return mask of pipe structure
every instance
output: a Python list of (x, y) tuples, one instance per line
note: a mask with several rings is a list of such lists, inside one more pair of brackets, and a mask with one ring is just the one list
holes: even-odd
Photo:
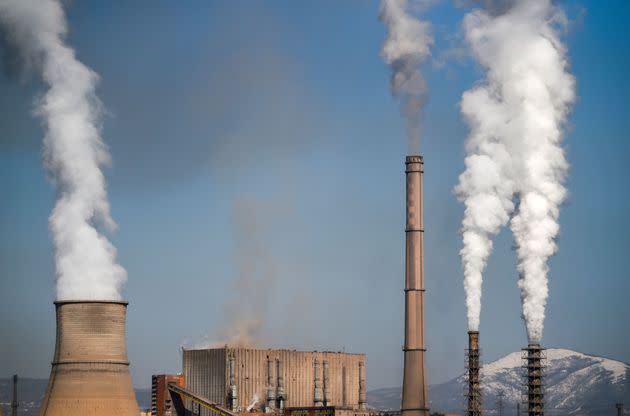
[(424, 319), (424, 296), (423, 243), (423, 157), (419, 155), (411, 155), (406, 157), (406, 229), (405, 290), (405, 336), (403, 349), (404, 353), (404, 369), (401, 412), (401, 416), (429, 416), (427, 378), (425, 368)]
[(525, 377), (526, 383), (527, 412), (529, 416), (544, 416), (544, 386), (543, 382), (545, 353), (541, 345), (537, 343), (529, 343), (528, 347), (523, 350), (523, 360), (526, 373)]
[(229, 357), (229, 406), (232, 411), (237, 411), (238, 403), (238, 398), (237, 387), (235, 381), (235, 358), (233, 352)]
[(331, 395), (330, 391), (329, 368), (329, 364), (327, 360), (323, 360), (323, 398), (324, 406), (328, 406), (330, 403)]
[(363, 361), (360, 361), (359, 364), (359, 401), (358, 399), (359, 410), (366, 410), (366, 386), (365, 369), (365, 365)]
[(469, 341), (467, 353), (467, 372), (468, 376), (467, 409), (467, 416), (481, 416), (482, 410), (482, 402), (480, 380), (480, 371), (481, 367), (480, 362), (479, 337), (479, 331), (469, 331), (468, 334)]
[(313, 368), (314, 370), (314, 396), (313, 400), (315, 406), (323, 406), (322, 394), (322, 390), (320, 382), (319, 371), (319, 363), (318, 359), (315, 359)]
[(277, 408), (283, 411), (286, 398), (284, 387), (284, 383), (283, 364), (282, 360), (278, 359), (277, 362), (277, 393), (276, 391)]
[(46, 393), (40, 409), (39, 416), (137, 416), (139, 411), (130, 375), (125, 340), (125, 327), (127, 303), (115, 301), (55, 301), (57, 323), (55, 352)]
[(13, 416), (17, 416), (18, 408), (19, 404), (17, 396), (18, 375), (13, 375), (12, 379), (13, 383), (13, 395), (11, 405), (11, 415)]
[(274, 384), (273, 379), (274, 361), (268, 357), (267, 360), (267, 399), (266, 412), (272, 412), (275, 406)]

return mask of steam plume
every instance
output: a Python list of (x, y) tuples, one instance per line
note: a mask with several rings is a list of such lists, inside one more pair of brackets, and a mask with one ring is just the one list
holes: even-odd
[(419, 154), (420, 148), (419, 128), (420, 114), (424, 101), (426, 90), (426, 83), (420, 71), (419, 66), (430, 54), (430, 48), (433, 43), (429, 22), (421, 21), (409, 14), (407, 0), (382, 0), (380, 18), (386, 26), (386, 37), (381, 54), (386, 63), (390, 66), (392, 71), (390, 85), (392, 94), (400, 99), (402, 111), (407, 120), (408, 149), (410, 154)]
[[(462, 100), (462, 110), (471, 128), (467, 149), (466, 168), (456, 189), (467, 207), (463, 225), (464, 247), (461, 252), (467, 293), (469, 324), (473, 328), (479, 324), (479, 301), (481, 290), (481, 275), (492, 246), (489, 239), (508, 219), (513, 207), (511, 198), (516, 197), (518, 208), (510, 223), (517, 247), (519, 279), (524, 315), (529, 341), (541, 341), (547, 296), (548, 259), (557, 249), (555, 239), (559, 231), (559, 208), (566, 196), (564, 184), (568, 166), (561, 144), (568, 114), (575, 99), (575, 80), (569, 72), (565, 46), (561, 43), (559, 30), (567, 20), (562, 11), (549, 0), (532, 1), (517, 0), (486, 2), (486, 9), (470, 12), (464, 19), (465, 34), (474, 56), (488, 73), (483, 84), (465, 93)], [(484, 162), (489, 166), (486, 170), (481, 167)]]
[(100, 136), (101, 104), (94, 92), (99, 76), (76, 59), (74, 50), (66, 45), (64, 39), (67, 32), (67, 24), (61, 3), (57, 0), (1, 0), (0, 5), (0, 25), (8, 43), (17, 50), (24, 64), (37, 70), (48, 89), (36, 103), (36, 113), (43, 119), (45, 127), (44, 146), (44, 161), (57, 190), (57, 202), (49, 220), (55, 251), (57, 286), (57, 300), (82, 299), (117, 300), (121, 298), (121, 289), (126, 279), (126, 271), (116, 263), (116, 249), (97, 229), (95, 223), (112, 230), (116, 226), (111, 217), (104, 178), (101, 168), (109, 163), (108, 151)]

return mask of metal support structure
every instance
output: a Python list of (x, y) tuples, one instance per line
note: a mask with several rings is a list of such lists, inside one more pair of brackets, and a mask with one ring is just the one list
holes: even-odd
[(320, 367), (318, 359), (315, 359), (313, 363), (314, 377), (314, 392), (313, 401), (315, 406), (322, 406), (323, 404), (322, 392), (321, 381), (319, 373), (320, 371), (319, 369)]
[(277, 373), (277, 389), (276, 393), (277, 407), (278, 410), (282, 411), (284, 408), (286, 397), (284, 386), (283, 361), (279, 359), (276, 361)]
[(275, 405), (275, 397), (273, 376), (274, 366), (274, 362), (271, 358), (267, 357), (267, 397), (265, 410), (267, 414), (274, 411)]
[(366, 410), (366, 386), (365, 369), (365, 365), (363, 361), (359, 361), (359, 399), (358, 403), (360, 411)]
[(424, 291), (423, 242), (424, 227), (423, 222), (423, 158), (419, 155), (411, 155), (406, 157), (406, 222), (405, 295), (405, 333), (403, 350), (404, 354), (404, 367), (401, 410), (402, 416), (429, 416), (428, 386), (425, 368), (425, 357), (426, 347), (424, 341)]
[(329, 406), (331, 397), (330, 387), (329, 370), (329, 364), (327, 360), (323, 360), (323, 402), (325, 407)]
[(238, 409), (238, 396), (237, 387), (235, 383), (235, 358), (233, 353), (229, 355), (229, 392), (228, 402), (230, 409), (235, 413)]
[(467, 416), (481, 416), (482, 412), (482, 395), (480, 379), (481, 366), (480, 362), (479, 333), (478, 331), (469, 331), (468, 336), (469, 340), (466, 358), (467, 379), (468, 383), (466, 395), (467, 401)]
[(623, 416), (623, 412), (624, 404), (622, 403), (616, 403), (617, 412), (617, 416)]
[(528, 416), (544, 416), (544, 372), (546, 357), (544, 348), (539, 343), (530, 343), (527, 348), (524, 348), (522, 357), (523, 361), (523, 366), (525, 370), (525, 389), (524, 402), (526, 403)]

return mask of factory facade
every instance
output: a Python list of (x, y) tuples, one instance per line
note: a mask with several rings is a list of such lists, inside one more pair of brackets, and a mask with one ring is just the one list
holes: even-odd
[(183, 371), (187, 389), (192, 392), (235, 412), (283, 412), (289, 408), (332, 407), (339, 410), (354, 411), (358, 413), (366, 410), (365, 379), (365, 355), (335, 352), (304, 352), (289, 350), (255, 349), (226, 346), (222, 348), (183, 350)]

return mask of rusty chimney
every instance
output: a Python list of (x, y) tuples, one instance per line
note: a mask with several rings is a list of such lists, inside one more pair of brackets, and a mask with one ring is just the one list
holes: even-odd
[(423, 159), (420, 155), (406, 156), (406, 230), (405, 291), (405, 337), (403, 349), (404, 353), (404, 370), (401, 412), (403, 416), (429, 416), (427, 380), (425, 369), (424, 318), (423, 309), (424, 305), (423, 246)]
[(40, 410), (40, 416), (113, 416), (137, 416), (139, 412), (130, 375), (125, 340), (126, 302), (110, 301), (55, 301), (57, 324), (55, 353), (47, 389)]
[(467, 353), (467, 367), (468, 381), (467, 404), (467, 416), (480, 416), (482, 412), (482, 402), (480, 380), (480, 361), (479, 338), (479, 331), (469, 331), (468, 334), (469, 341)]
[(528, 347), (523, 350), (523, 361), (525, 369), (526, 391), (526, 398), (527, 412), (529, 416), (544, 416), (544, 386), (543, 381), (545, 361), (545, 351), (539, 343), (529, 343)]

